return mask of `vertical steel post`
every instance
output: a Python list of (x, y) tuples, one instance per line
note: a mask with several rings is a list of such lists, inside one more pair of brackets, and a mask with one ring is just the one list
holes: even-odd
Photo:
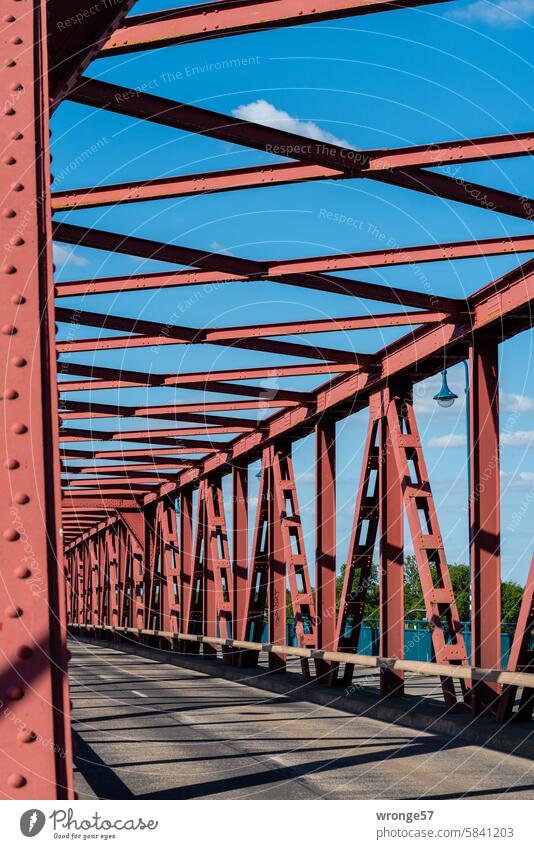
[[(233, 553), (232, 572), (233, 576), (232, 593), (232, 620), (231, 629), (232, 637), (238, 639), (243, 629), (246, 616), (247, 586), (248, 572), (248, 467), (242, 467), (234, 466), (232, 470), (232, 523)], [(236, 660), (240, 655), (235, 655)]]
[[(335, 456), (336, 440), (336, 421), (331, 418), (323, 418), (315, 429), (316, 447), (316, 603), (317, 625), (317, 649), (335, 650), (336, 632), (336, 460)], [(331, 671), (332, 664), (317, 660), (317, 678), (321, 679)]]
[[(472, 577), (472, 665), (482, 668), (499, 669), (501, 662), (500, 538), (500, 485), (498, 371), (498, 341), (478, 332), (474, 337), (470, 351), (471, 383), (470, 408), (470, 534)], [(475, 714), (495, 711), (500, 689), (498, 684), (480, 681), (473, 685), (472, 707)]]
[[(190, 486), (181, 490), (179, 496), (179, 546), (180, 550), (179, 575), (179, 587), (180, 607), (179, 630), (184, 633), (188, 631), (192, 594), (192, 586), (194, 562), (193, 525), (193, 491)], [(186, 643), (180, 646), (182, 651), (186, 651), (188, 647)]]
[[(0, 637), (2, 651), (0, 747), (3, 756), (0, 777), (0, 797), (20, 799), (73, 799), (72, 766), (67, 678), (66, 617), (60, 535), (60, 474), (53, 315), (46, 31), (46, 2), (40, 0), (24, 3), (2, 0), (1, 93), (2, 159), (0, 165), (3, 198), (0, 220), (2, 307), (1, 345), (4, 370), (2, 417), (3, 446), (1, 499), (2, 531), (0, 536), (2, 563), (1, 609), (3, 622)], [(24, 539), (31, 542), (31, 563), (24, 549)]]
[[(396, 399), (390, 389), (386, 389), (378, 401), (382, 406), (382, 417), (380, 423), (379, 503), (380, 515), (380, 552), (379, 559), (380, 581), (380, 653), (382, 657), (402, 658), (404, 653), (404, 514), (402, 489), (392, 441), (392, 437), (387, 420), (387, 409), (390, 404), (396, 404)], [(404, 672), (382, 667), (381, 674), (381, 691), (383, 696), (400, 695), (404, 692)]]

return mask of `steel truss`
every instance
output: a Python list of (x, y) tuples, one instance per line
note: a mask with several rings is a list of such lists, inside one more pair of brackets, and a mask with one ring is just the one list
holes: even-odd
[[(208, 193), (331, 180), (370, 180), (533, 221), (532, 200), (427, 169), (441, 166), (532, 155), (534, 132), (458, 140), (402, 148), (353, 151), (81, 75), (94, 58), (299, 24), (425, 5), (425, 0), (354, 2), (287, 0), (235, 0), (125, 17), (134, 3), (108, 4), (99, 15), (82, 16), (66, 41), (57, 23), (84, 10), (82, 0), (29, 0), (22, 15), (17, 0), (0, 0), (4, 23), (3, 60), (6, 195), (0, 223), (4, 246), (5, 323), (1, 329), (5, 355), (3, 500), (5, 525), (2, 537), (4, 602), (2, 700), (15, 724), (2, 721), (2, 747), (6, 764), (0, 794), (17, 798), (73, 798), (65, 645), (67, 624), (98, 637), (113, 634), (183, 652), (222, 650), (226, 663), (255, 665), (260, 650), (267, 650), (271, 670), (284, 671), (288, 654), (300, 657), (304, 676), (325, 684), (350, 683), (355, 665), (379, 666), (383, 696), (402, 695), (405, 671), (418, 665), (403, 660), (403, 526), (408, 517), (436, 662), (415, 670), (440, 675), (446, 707), (493, 715), (505, 722), (512, 716), (517, 687), (524, 687), (518, 717), (531, 717), (533, 688), (528, 640), (533, 624), (533, 568), (526, 588), (508, 672), (500, 672), (500, 588), (498, 344), (533, 325), (534, 259), (526, 262), (463, 300), (335, 276), (344, 271), (534, 252), (534, 237), (529, 231), (477, 240), (263, 262), (51, 220), (56, 212)], [(302, 150), (285, 163), (51, 192), (48, 117), (64, 100), (263, 151)], [(472, 662), (469, 666), (412, 403), (412, 384), (466, 358), (470, 364), (470, 508), (472, 583)], [(63, 297), (222, 282), (279, 284), (392, 304), (390, 313), (358, 315), (351, 306), (344, 318), (247, 326), (194, 328), (89, 311), (65, 308)], [(232, 347), (305, 360), (281, 365), (174, 374), (90, 366), (63, 355), (147, 346), (203, 344)], [(368, 406), (370, 414), (341, 601), (336, 604), (336, 422)], [(52, 280), (51, 237), (59, 242), (174, 263), (175, 271), (62, 282)], [(315, 436), (316, 521), (315, 588), (307, 566), (292, 457), (292, 445), (309, 433)], [(409, 327), (397, 341), (371, 354), (294, 341), (295, 335), (379, 327)], [(143, 406), (92, 401), (98, 390), (170, 386), (226, 396), (197, 403)], [(356, 655), (374, 553), (378, 545), (380, 592), (380, 659)], [(313, 391), (258, 388), (257, 379), (322, 374), (326, 380)], [(251, 553), (249, 549), (249, 465), (261, 458), (262, 465)], [(54, 340), (54, 321), (98, 329), (97, 336), (67, 342)], [(136, 419), (139, 430), (75, 427), (76, 420)], [(274, 411), (259, 423), (236, 413), (260, 407)], [(232, 479), (231, 510), (224, 510), (224, 478)], [(169, 422), (168, 428), (151, 431), (144, 421), (157, 418)], [(34, 561), (28, 566), (23, 542), (31, 537)], [(287, 621), (295, 628), (297, 646), (287, 645)], [(90, 401), (72, 398), (79, 391), (91, 392)], [(35, 744), (39, 737), (53, 742), (49, 748)], [(97, 443), (117, 442), (113, 451)]]

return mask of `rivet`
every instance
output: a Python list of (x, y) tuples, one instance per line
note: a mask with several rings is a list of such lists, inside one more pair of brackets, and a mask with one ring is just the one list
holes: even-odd
[(24, 694), (22, 687), (14, 685), (15, 686), (8, 687), (6, 691), (6, 695), (8, 699), (13, 700), (18, 700), (22, 698)]
[(26, 424), (22, 422), (16, 422), (11, 425), (10, 430), (14, 433), (19, 435), (24, 434), (28, 432), (28, 428)]
[(11, 84), (10, 89), (13, 91), (22, 91), (25, 87), (20, 83), (15, 82)]
[(33, 742), (37, 739), (37, 735), (33, 730), (29, 729), (24, 729), (18, 732), (17, 737), (20, 743), (29, 743)]
[(9, 14), (4, 16), (4, 22), (8, 23), (15, 22), (16, 18), (12, 15)]
[(20, 535), (15, 529), (11, 528), (3, 531), (2, 535), (5, 540), (11, 542), (16, 542), (20, 537)]
[(24, 136), (23, 135), (20, 131), (13, 131), (11, 134), (11, 139), (14, 140), (19, 140), (23, 139)]
[(19, 192), (23, 190), (24, 190), (24, 185), (21, 183), (19, 182), (11, 185), (12, 191)]
[(27, 784), (27, 780), (22, 774), (18, 773), (14, 773), (9, 775), (7, 782), (9, 786), (16, 789), (21, 788)]
[(19, 566), (14, 570), (14, 574), (18, 579), (23, 580), (29, 578), (32, 574), (31, 569), (26, 566)]
[(16, 36), (10, 39), (11, 43), (15, 45), (19, 45), (23, 43), (23, 39), (19, 36)]
[(10, 244), (13, 246), (20, 246), (24, 244), (24, 239), (19, 235), (15, 235), (10, 238)]
[(18, 393), (16, 390), (12, 389), (6, 389), (4, 393), (3, 394), (3, 398), (6, 400), (14, 400), (18, 398)]
[(4, 63), (5, 66), (8, 67), (12, 67), (16, 66), (16, 61), (13, 59), (6, 59)]
[(29, 646), (25, 645), (21, 645), (18, 650), (17, 654), (20, 659), (28, 659), (33, 656), (34, 652), (33, 648)]
[(15, 274), (17, 270), (15, 266), (11, 264), (7, 263), (4, 263), (1, 267), (0, 271), (4, 274), (11, 275), (11, 274)]
[(1, 328), (1, 333), (4, 335), (14, 335), (17, 333), (17, 329), (14, 325), (10, 324), (4, 324)]
[[(26, 298), (21, 294), (13, 294), (10, 299), (13, 304), (20, 305), (25, 303), (26, 302)], [(22, 245), (24, 242), (24, 240), (21, 240)]]
[(30, 500), (29, 496), (25, 493), (20, 492), (22, 493), (16, 493), (14, 497), (15, 504), (16, 503), (22, 505), (27, 504)]
[(16, 356), (12, 358), (12, 363), (15, 367), (20, 368), (26, 366), (27, 362), (25, 358), (19, 355)]
[(9, 458), (5, 460), (4, 464), (4, 468), (8, 469), (9, 470), (14, 470), (19, 469), (20, 465), (19, 461), (14, 458)]
[(11, 618), (17, 618), (21, 617), (23, 612), (21, 608), (17, 606), (9, 606), (4, 612), (6, 617)]
[(14, 115), (16, 114), (16, 110), (12, 107), (8, 106), (10, 107), (5, 107), (4, 112), (5, 115), (10, 116)]
[(2, 216), (6, 218), (11, 218), (16, 217), (16, 211), (11, 208), (7, 208), (2, 211)]
[(2, 160), (3, 164), (8, 165), (12, 165), (16, 164), (16, 159), (14, 156), (10, 155), (5, 155)]

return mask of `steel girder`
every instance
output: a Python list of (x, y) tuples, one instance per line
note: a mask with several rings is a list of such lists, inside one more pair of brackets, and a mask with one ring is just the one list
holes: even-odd
[(46, 43), (46, 2), (39, 0), (24, 4), (2, 0), (1, 95), (3, 208), (0, 213), (2, 299), (3, 311), (1, 334), (3, 377), (2, 429), (3, 445), (1, 500), (3, 528), (0, 539), (2, 554), (1, 644), (2, 650), (0, 747), (2, 754), (0, 797), (4, 799), (70, 799), (74, 797), (67, 678), (66, 619), (60, 529), (59, 453), (53, 307), (49, 299), (52, 276), (49, 157), (48, 66)]

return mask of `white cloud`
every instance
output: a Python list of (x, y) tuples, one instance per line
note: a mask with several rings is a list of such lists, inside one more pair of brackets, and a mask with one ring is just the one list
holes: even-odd
[[(510, 431), (501, 433), (500, 438), (501, 445), (509, 447), (527, 447), (534, 446), (534, 431)], [(450, 433), (440, 436), (432, 437), (428, 443), (430, 447), (439, 448), (459, 447), (466, 445), (466, 435)]]
[[(506, 480), (506, 488), (521, 489), (532, 491), (534, 486), (534, 472), (516, 472), (512, 475), (508, 475), (508, 480)], [(503, 479), (503, 474), (501, 474), (501, 479)]]
[(466, 445), (466, 437), (463, 435), (449, 433), (442, 436), (432, 437), (429, 442), (429, 446), (437, 448), (460, 447)]
[(517, 447), (530, 446), (534, 444), (534, 431), (514, 431), (510, 432), (505, 432), (501, 434), (500, 439), (501, 444), (510, 447)]
[(500, 404), (502, 410), (518, 413), (534, 411), (534, 398), (518, 394), (500, 392)]
[(89, 262), (86, 258), (79, 255), (71, 248), (66, 248), (61, 245), (53, 244), (53, 258), (55, 263), (59, 265), (71, 265), (81, 267), (88, 265)]
[(489, 0), (476, 0), (467, 6), (449, 11), (449, 16), (459, 20), (473, 22), (482, 22), (494, 27), (516, 27), (528, 22), (534, 15), (534, 0), (497, 0), (497, 2), (489, 2)]
[(233, 110), (233, 115), (243, 120), (268, 126), (284, 131), (343, 147), (352, 147), (347, 141), (338, 138), (329, 132), (321, 129), (318, 125), (311, 121), (302, 121), (292, 116), (284, 110), (277, 109), (274, 105), (263, 99), (259, 99), (247, 104), (243, 104)]
[(211, 242), (209, 246), (212, 251), (216, 253), (228, 255), (232, 255), (228, 249), (224, 248), (222, 244), (216, 240)]

